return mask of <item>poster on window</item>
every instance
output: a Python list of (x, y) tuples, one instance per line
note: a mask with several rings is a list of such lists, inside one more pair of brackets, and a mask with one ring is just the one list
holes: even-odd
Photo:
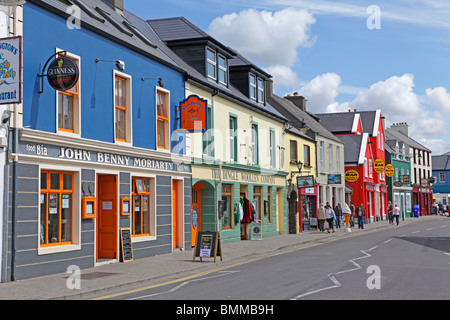
[(10, 37), (0, 39), (0, 104), (6, 104), (21, 103), (22, 89), (22, 75), (21, 71), (22, 63), (22, 37)]

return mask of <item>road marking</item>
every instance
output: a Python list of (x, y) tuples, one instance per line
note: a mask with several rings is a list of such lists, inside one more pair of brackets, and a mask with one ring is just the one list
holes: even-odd
[(370, 251), (375, 250), (378, 246), (376, 246), (372, 247), (372, 248), (367, 251)]
[(410, 233), (415, 234), (416, 234), (420, 232), (421, 231), (415, 231)]
[[(360, 251), (366, 256), (364, 256), (349, 260), (348, 261), (355, 265), (355, 268), (345, 270), (330, 274), (327, 277), (332, 281), (334, 285), (327, 287), (307, 292), (290, 299), (291, 300), (297, 300), (309, 295), (310, 295), (327, 290), (340, 287), (342, 286), (340, 282), (337, 280), (335, 276), (341, 274), (358, 270), (362, 269), (361, 265), (360, 265), (354, 261), (362, 259), (364, 259), (372, 256), (365, 251), (363, 250)], [(369, 250), (367, 251), (369, 251), (373, 249), (373, 248)]]
[(385, 244), (390, 242), (391, 241), (393, 240), (391, 239), (389, 239), (383, 242)]
[(429, 228), (427, 229), (425, 230), (427, 231), (435, 229), (433, 228)]

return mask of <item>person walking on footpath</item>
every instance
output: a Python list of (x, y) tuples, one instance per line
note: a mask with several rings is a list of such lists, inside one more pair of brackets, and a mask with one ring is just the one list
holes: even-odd
[(391, 202), (392, 201), (388, 201), (388, 213), (389, 223), (392, 224), (393, 222), (393, 212), (394, 208)]
[(353, 227), (354, 227), (355, 223), (354, 225), (354, 221), (355, 215), (354, 217), (355, 211), (355, 207), (352, 201), (350, 201), (350, 207), (349, 205), (351, 213), (350, 218), (350, 226)]
[(351, 213), (350, 207), (349, 207), (347, 203), (344, 203), (343, 214), (345, 221), (347, 230), (349, 228), (349, 224)]
[(325, 214), (325, 210), (324, 205), (322, 202), (319, 206), (318, 214), (317, 216), (318, 218), (319, 230), (323, 232), (324, 230)]
[(343, 213), (342, 208), (340, 203), (338, 203), (334, 210), (336, 217), (336, 228), (341, 228), (341, 224), (342, 218)]
[[(334, 227), (334, 221), (336, 218), (335, 212), (334, 211), (328, 203), (325, 210), (325, 217), (329, 225), (329, 228), (332, 229), (333, 234), (335, 232)], [(331, 231), (327, 230), (328, 233), (331, 233), (329, 232)]]
[(397, 205), (396, 203), (395, 206), (393, 210), (393, 216), (396, 220), (396, 224), (397, 226), (399, 225), (399, 221), (400, 209)]
[(356, 214), (358, 218), (358, 229), (364, 229), (364, 228), (365, 210), (362, 203), (360, 203), (360, 204), (356, 209)]

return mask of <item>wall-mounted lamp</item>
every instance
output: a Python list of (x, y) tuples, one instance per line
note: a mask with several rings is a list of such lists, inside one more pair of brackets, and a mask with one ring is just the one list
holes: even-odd
[(142, 77), (141, 80), (144, 81), (148, 79), (158, 80), (158, 84), (160, 87), (164, 87), (164, 84), (162, 78), (150, 78)]
[(116, 64), (117, 69), (119, 69), (121, 71), (125, 70), (125, 62), (124, 62), (120, 60), (108, 60), (96, 59), (96, 63), (100, 62), (98, 61), (109, 62), (115, 62)]

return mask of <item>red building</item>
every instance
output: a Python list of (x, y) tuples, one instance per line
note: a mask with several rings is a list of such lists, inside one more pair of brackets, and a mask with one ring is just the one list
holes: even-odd
[(387, 212), (387, 190), (386, 177), (384, 172), (385, 156), (385, 135), (381, 112), (380, 110), (359, 112), (355, 110), (354, 112), (323, 114), (316, 115), (321, 119), (321, 124), (337, 136), (346, 144), (344, 149), (345, 159), (346, 182), (353, 190), (352, 201), (356, 207), (362, 202), (366, 212), (366, 221), (371, 222), (386, 218)]

